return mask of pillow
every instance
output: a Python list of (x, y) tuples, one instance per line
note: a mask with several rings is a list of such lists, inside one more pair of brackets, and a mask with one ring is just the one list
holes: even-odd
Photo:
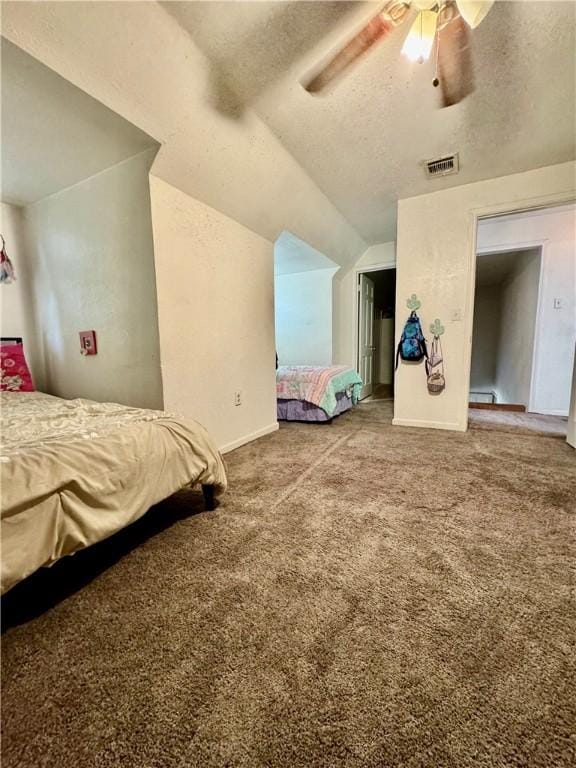
[(0, 343), (0, 371), (1, 375), (0, 390), (5, 391), (30, 392), (35, 390), (30, 372), (25, 358), (23, 345), (14, 343)]

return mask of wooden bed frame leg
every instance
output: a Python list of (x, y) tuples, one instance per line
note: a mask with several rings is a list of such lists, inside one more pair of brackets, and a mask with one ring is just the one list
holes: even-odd
[(215, 490), (213, 485), (206, 485), (202, 484), (202, 490), (204, 501), (204, 507), (205, 511), (214, 511), (216, 507), (215, 496)]

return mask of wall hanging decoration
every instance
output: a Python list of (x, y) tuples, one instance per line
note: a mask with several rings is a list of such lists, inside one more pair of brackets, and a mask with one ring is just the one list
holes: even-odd
[(430, 330), (433, 335), (438, 337), (444, 334), (445, 330), (441, 323), (438, 317), (430, 326)]
[(404, 326), (397, 350), (396, 357), (396, 370), (400, 359), (407, 362), (418, 362), (428, 357), (425, 339), (422, 330), (420, 320), (415, 310), (420, 309), (421, 303), (413, 293), (406, 303), (407, 307), (411, 310), (410, 314)]
[(6, 252), (4, 236), (0, 235), (2, 246), (1, 244), (0, 257), (0, 283), (10, 284), (15, 279), (14, 269), (11, 262)]
[(435, 319), (434, 323), (430, 324), (430, 330), (433, 335), (433, 340), (431, 345), (430, 354), (425, 363), (427, 378), (427, 387), (430, 394), (440, 394), (445, 388), (445, 381), (443, 355), (440, 338), (443, 335), (445, 330), (439, 319)]

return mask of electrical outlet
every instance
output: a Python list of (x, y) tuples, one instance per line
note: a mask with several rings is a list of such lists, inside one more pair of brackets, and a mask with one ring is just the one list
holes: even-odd
[(462, 321), (462, 310), (458, 308), (454, 309), (453, 308), (451, 315), (451, 319), (453, 322), (457, 322)]
[(554, 304), (553, 302), (554, 309), (561, 309), (563, 305), (562, 304), (562, 299), (560, 298), (554, 298)]
[(241, 393), (242, 392), (238, 391), (234, 393), (234, 404), (235, 406), (239, 406), (242, 404)]

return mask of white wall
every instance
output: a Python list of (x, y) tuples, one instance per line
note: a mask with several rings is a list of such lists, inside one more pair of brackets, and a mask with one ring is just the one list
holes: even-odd
[(323, 269), (283, 275), (275, 275), (275, 314), (276, 346), (280, 365), (332, 365), (332, 282), (336, 269)]
[(495, 385), (498, 402), (529, 405), (535, 330), (540, 274), (540, 254), (532, 252), (516, 259), (513, 271), (502, 286), (499, 338)]
[[(543, 244), (540, 309), (536, 327), (533, 388), (530, 409), (536, 412), (567, 415), (569, 408), (574, 350), (576, 339), (576, 207), (572, 205), (548, 211), (541, 211), (483, 221), (479, 224), (477, 241), (479, 252), (539, 243)], [(562, 299), (562, 309), (554, 309), (554, 298)]]
[[(151, 177), (152, 214), (156, 263), (160, 341), (165, 408), (197, 420), (209, 430), (221, 449), (227, 450), (277, 428), (275, 385), (274, 306), (273, 244), (222, 214), (163, 181)], [(234, 406), (235, 391), (242, 392), (242, 405)]]
[[(472, 330), (475, 254), (475, 216), (526, 208), (544, 201), (553, 203), (576, 195), (576, 163), (572, 162), (498, 178), (399, 201), (397, 256), (397, 312), (401, 312), (409, 295), (416, 293), (422, 301), (421, 315), (425, 329), (437, 317), (443, 321), (446, 330), (442, 339), (447, 383), (446, 389), (440, 396), (432, 397), (427, 392), (424, 370), (417, 366), (400, 366), (395, 379), (395, 424), (461, 430), (467, 428), (467, 419)], [(402, 321), (396, 325), (397, 343), (402, 329)]]
[(502, 295), (502, 286), (498, 284), (477, 286), (475, 295), (473, 326), (472, 355), (470, 382), (470, 390), (476, 392), (490, 392), (496, 389), (496, 375), (500, 334), (500, 322)]
[(30, 276), (25, 237), (24, 213), (22, 208), (1, 203), (1, 230), (6, 242), (6, 251), (14, 267), (16, 279), (12, 284), (0, 284), (1, 325), (1, 336), (14, 336), (23, 338), (25, 353), (35, 386), (40, 389), (43, 385), (43, 364), (40, 347), (37, 342), (34, 321)]
[(357, 322), (356, 284), (357, 270), (366, 269), (377, 266), (394, 266), (396, 262), (396, 246), (394, 242), (388, 242), (371, 246), (346, 270), (340, 270), (334, 278), (333, 293), (333, 359), (335, 364), (344, 364), (356, 368)]
[[(494, 392), (498, 403), (529, 405), (536, 320), (539, 293), (541, 256), (539, 248), (515, 253), (509, 271), (503, 274), (497, 283), (476, 286), (474, 309), (471, 373), (470, 391)], [(506, 259), (506, 254), (495, 254), (501, 258)], [(481, 260), (483, 255), (476, 257)]]
[[(162, 408), (162, 402), (154, 264), (148, 174), (155, 150), (149, 150), (62, 191), (25, 208), (32, 287), (35, 301), (37, 333), (44, 351), (44, 384), (48, 392), (67, 398), (80, 396), (100, 401), (113, 401), (141, 407)], [(81, 330), (96, 330), (98, 355), (85, 357), (81, 355), (78, 334)]]

